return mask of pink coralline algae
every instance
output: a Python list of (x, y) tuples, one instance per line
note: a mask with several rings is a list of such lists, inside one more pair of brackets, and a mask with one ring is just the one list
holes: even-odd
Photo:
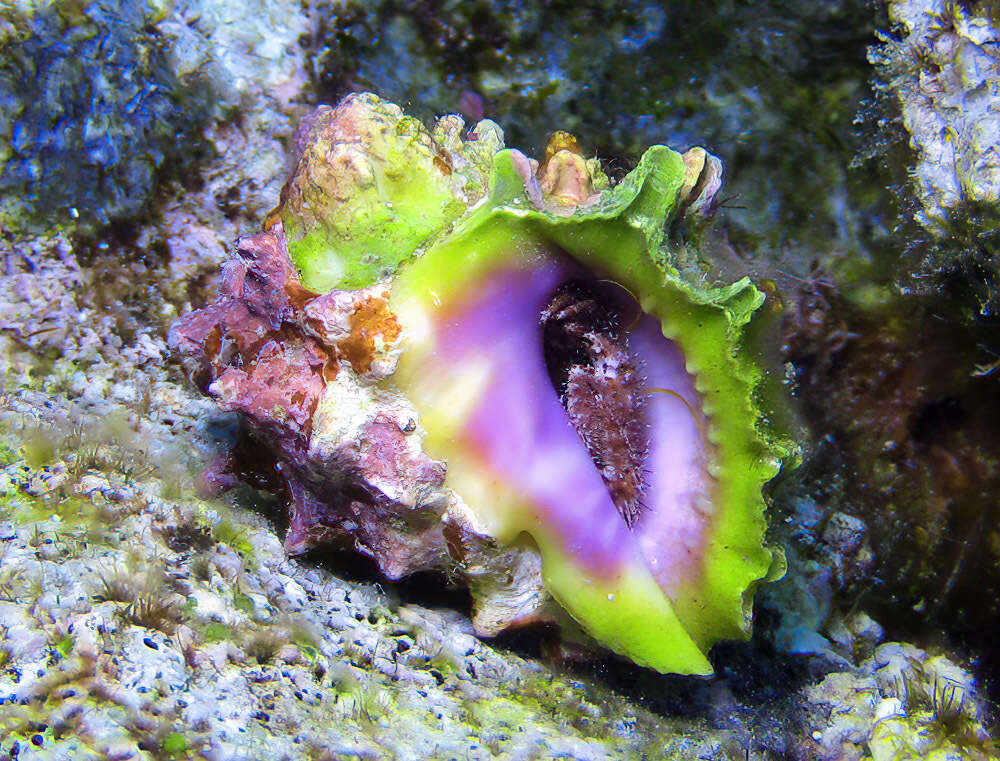
[[(360, 377), (375, 381), (386, 370), (375, 346), (389, 346), (398, 336), (400, 327), (388, 309), (384, 286), (320, 296), (301, 287), (287, 255), (280, 223), (269, 230), (239, 239), (236, 259), (225, 264), (218, 301), (179, 320), (170, 333), (170, 344), (182, 355), (189, 376), (228, 409), (242, 413), (253, 440), (252, 446), (267, 453), (259, 459), (281, 465), (278, 471), (290, 501), (290, 520), (284, 546), (293, 554), (324, 543), (358, 546), (377, 560), (384, 574), (393, 579), (417, 570), (439, 567), (445, 550), (438, 519), (419, 499), (420, 490), (442, 488), (446, 467), (428, 458), (411, 442), (416, 426), (415, 414), (389, 400), (373, 398), (369, 415), (352, 409), (351, 436), (332, 441), (327, 427), (313, 435), (319, 401), (329, 384), (336, 384), (340, 363)], [(330, 424), (331, 410), (317, 421)]]

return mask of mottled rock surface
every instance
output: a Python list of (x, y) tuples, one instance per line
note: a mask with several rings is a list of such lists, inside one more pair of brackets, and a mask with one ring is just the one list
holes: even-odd
[(964, 321), (990, 323), (1000, 312), (1000, 243), (997, 232), (1000, 215), (1000, 122), (1000, 35), (995, 4), (944, 2), (938, 0), (895, 0), (887, 4), (891, 25), (868, 52), (874, 73), (875, 101), (880, 104), (872, 152), (891, 170), (900, 208), (896, 266), (899, 287), (906, 293), (930, 295), (962, 304)]
[(889, 16), (898, 34), (885, 36), (883, 45), (873, 49), (870, 55), (897, 100), (915, 159), (911, 180), (920, 205), (917, 220), (935, 232), (947, 232), (953, 212), (963, 203), (1000, 201), (1000, 115), (995, 106), (1000, 87), (999, 32), (987, 7), (935, 1), (906, 0), (889, 2)]
[(474, 637), (464, 614), (409, 604), (375, 584), (345, 581), (320, 568), (290, 561), (268, 525), (195, 500), (165, 500), (143, 486), (92, 472), (76, 477), (44, 476), (16, 464), (3, 473), (2, 570), (0, 577), (0, 625), (5, 635), (1, 649), (2, 757), (37, 758), (339, 758), (563, 757), (581, 759), (617, 759), (651, 745), (713, 754), (727, 735), (689, 722), (666, 721), (608, 692), (508, 653), (497, 652)]
[(110, 223), (129, 223), (154, 211), (161, 199), (156, 190), (164, 180), (192, 180), (195, 165), (245, 141), (256, 143), (244, 167), (248, 183), (265, 183), (274, 177), (282, 153), (268, 156), (267, 133), (306, 80), (297, 38), (306, 30), (305, 18), (296, 2), (262, 3), (138, 0), (121, 3), (98, 0), (94, 2), (10, 3), (0, 10), (0, 230), (43, 234), (57, 228), (93, 232)]

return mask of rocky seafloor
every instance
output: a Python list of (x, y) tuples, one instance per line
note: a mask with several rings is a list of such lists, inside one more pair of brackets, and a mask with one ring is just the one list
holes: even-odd
[[(146, 5), (108, 25), (106, 4), (76, 6), (19, 4), (2, 14), (0, 247), (0, 759), (470, 758), (997, 759), (993, 635), (997, 624), (996, 451), (989, 421), (998, 399), (992, 206), (989, 88), (998, 81), (991, 5), (826, 4), (822, 16), (795, 4), (768, 4), (760, 13), (770, 30), (791, 24), (797, 58), (761, 96), (746, 84), (761, 72), (744, 36), (730, 43), (745, 56), (731, 72), (706, 49), (691, 54), (708, 74), (669, 90), (710, 125), (690, 128), (701, 140), (714, 136), (742, 194), (705, 243), (719, 268), (772, 282), (784, 310), (770, 350), (797, 398), (789, 424), (802, 444), (803, 463), (771, 487), (772, 532), (789, 557), (787, 578), (759, 593), (754, 639), (713, 650), (716, 676), (706, 679), (655, 674), (601, 651), (562, 648), (548, 629), (487, 641), (474, 636), (466, 598), (435, 575), (395, 584), (341, 554), (285, 555), (281, 502), (250, 484), (214, 497), (202, 476), (233, 442), (240, 422), (192, 389), (165, 341), (171, 321), (212, 298), (219, 266), (237, 235), (257, 229), (278, 199), (295, 122), (331, 86), (363, 84), (422, 98), (415, 110), (482, 110), (524, 138), (565, 125), (627, 159), (636, 142), (686, 142), (675, 112), (647, 94), (597, 97), (579, 81), (621, 77), (621, 63), (641, 59), (668, 28), (669, 11), (640, 3), (619, 9), (630, 21), (581, 73), (574, 45), (545, 48), (587, 96), (542, 95), (554, 66), (531, 68), (540, 17), (488, 4), (451, 11), (418, 4), (404, 10), (377, 4), (271, 6), (280, 39), (254, 10), (207, 2)], [(755, 193), (752, 179), (811, 139), (818, 140), (809, 177), (833, 190), (816, 216), (833, 237), (803, 235), (805, 186), (776, 174)], [(822, 80), (825, 123), (788, 127), (808, 109), (786, 86), (807, 81), (838, 46), (826, 36), (819, 60), (807, 56), (810, 23), (825, 35), (843, 17), (850, 50)], [(69, 83), (94, 82), (83, 113), (60, 85), (67, 55), (90, 55), (103, 38), (146, 78), (72, 73)], [(859, 150), (848, 124), (856, 116), (914, 167), (913, 184), (885, 189), (897, 167), (846, 169)], [(940, 169), (940, 134), (953, 134), (957, 181)], [(466, 40), (485, 33), (494, 18), (500, 60)], [(434, 59), (440, 48), (465, 44), (468, 70), (454, 83), (461, 55)], [(80, 33), (59, 52), (48, 43), (68, 25)], [(593, 111), (595, 102), (620, 114), (610, 129)], [(708, 24), (687, 8), (685, 36)], [(394, 55), (407, 75), (383, 80)], [(59, 131), (91, 114), (90, 129)], [(578, 26), (569, 9), (557, 10), (570, 31)], [(149, 116), (120, 129), (124, 112)], [(866, 76), (877, 93), (861, 105)], [(746, 18), (726, 5), (719, 18)], [(745, 258), (752, 241), (768, 252)], [(170, 137), (184, 123), (187, 143)]]

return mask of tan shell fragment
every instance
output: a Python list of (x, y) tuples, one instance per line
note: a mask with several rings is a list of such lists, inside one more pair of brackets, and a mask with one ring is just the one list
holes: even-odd
[(722, 185), (724, 171), (722, 161), (701, 147), (693, 147), (683, 154), (685, 169), (685, 177), (680, 193), (680, 208), (682, 213), (708, 215), (714, 207), (714, 199)]
[(556, 213), (569, 213), (576, 208), (591, 205), (599, 198), (599, 190), (607, 186), (608, 182), (600, 168), (599, 163), (585, 158), (575, 138), (564, 132), (555, 132), (549, 140), (544, 158), (537, 171), (538, 181), (545, 200), (556, 208)]

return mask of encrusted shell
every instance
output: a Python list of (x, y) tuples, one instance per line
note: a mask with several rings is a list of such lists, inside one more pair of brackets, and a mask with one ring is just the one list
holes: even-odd
[[(676, 215), (707, 210), (721, 183), (721, 163), (701, 148), (682, 155), (659, 145), (647, 151), (634, 171), (613, 187), (595, 160), (585, 158), (569, 135), (556, 134), (541, 164), (503, 146), (499, 127), (481, 122), (463, 141), (461, 119), (446, 116), (431, 134), (394, 106), (365, 93), (318, 111), (300, 134), (298, 163), (268, 230), (240, 241), (218, 302), (181, 319), (170, 334), (192, 377), (230, 409), (239, 411), (273, 475), (290, 496), (289, 552), (331, 542), (369, 554), (389, 578), (435, 568), (468, 585), (475, 599), (474, 624), (486, 636), (518, 624), (569, 616), (603, 645), (662, 672), (710, 673), (706, 650), (719, 638), (747, 636), (751, 591), (781, 564), (765, 544), (763, 487), (787, 451), (761, 432), (753, 393), (759, 372), (742, 349), (742, 330), (764, 297), (746, 280), (716, 289), (689, 283), (673, 268), (663, 229)], [(593, 329), (613, 332), (645, 398), (629, 405), (650, 428), (643, 508), (624, 521), (607, 487), (615, 469), (598, 466), (603, 444), (585, 433), (597, 408), (570, 404), (548, 375), (539, 318), (553, 292), (579, 280), (615, 285), (635, 300), (636, 319)], [(615, 379), (615, 364), (598, 359), (573, 371), (587, 382), (592, 401)]]

